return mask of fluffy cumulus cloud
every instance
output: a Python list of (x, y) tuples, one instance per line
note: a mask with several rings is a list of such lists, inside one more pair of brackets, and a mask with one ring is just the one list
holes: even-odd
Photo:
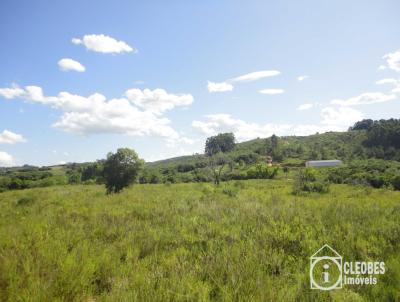
[(4, 131), (0, 133), (0, 144), (14, 144), (22, 142), (26, 142), (26, 139), (21, 135), (8, 130), (2, 130)]
[(192, 122), (192, 127), (198, 130), (203, 134), (208, 135), (212, 135), (216, 134), (220, 132), (232, 132), (235, 134), (237, 141), (242, 141), (258, 137), (266, 137), (274, 134), (280, 135), (290, 128), (290, 125), (283, 125), (285, 124), (278, 125), (270, 123), (264, 124), (252, 123), (246, 122), (242, 120), (233, 118), (230, 114), (214, 114), (212, 115), (206, 115), (205, 120), (201, 121), (196, 120)]
[(289, 124), (285, 124), (263, 123), (265, 124), (247, 122), (240, 119), (237, 119), (228, 114), (215, 114), (213, 115), (206, 115), (203, 120), (196, 120), (192, 122), (192, 127), (201, 133), (207, 136), (214, 135), (221, 132), (233, 132), (238, 141), (244, 141), (260, 137), (267, 137), (273, 134), (280, 135), (307, 135), (314, 134), (318, 132), (337, 131), (345, 130), (350, 124), (345, 126), (334, 124), (323, 124), (319, 125), (305, 124), (295, 125)]
[(219, 83), (208, 81), (208, 83), (207, 87), (208, 91), (212, 93), (215, 92), (222, 92), (231, 91), (234, 89), (233, 85), (226, 82), (221, 82)]
[(87, 97), (72, 94), (68, 92), (61, 92), (56, 96), (45, 96), (41, 87), (35, 86), (26, 86), (24, 89), (15, 87), (24, 91), (18, 95), (18, 97), (30, 102), (43, 104), (62, 111), (62, 116), (52, 125), (55, 127), (64, 131), (80, 135), (85, 135), (99, 133), (116, 133), (141, 136), (146, 135), (151, 135), (163, 137), (169, 139), (179, 139), (180, 135), (171, 127), (170, 120), (162, 116), (162, 112), (172, 109), (177, 106), (184, 106), (193, 103), (193, 97), (188, 94), (181, 94), (177, 95), (168, 93), (162, 89), (156, 89), (152, 91), (148, 89), (141, 90), (137, 89), (132, 89), (125, 92), (126, 98), (112, 99), (108, 100), (101, 94), (95, 93)]
[(221, 92), (232, 91), (234, 87), (233, 83), (248, 82), (259, 80), (263, 78), (276, 76), (280, 75), (280, 71), (274, 70), (261, 70), (263, 71), (258, 71), (249, 73), (233, 78), (227, 80), (223, 82), (214, 82), (208, 81), (208, 83), (207, 88), (209, 92)]
[(363, 119), (364, 118), (363, 113), (359, 111), (349, 107), (340, 107), (336, 108), (332, 107), (326, 107), (321, 110), (322, 124), (331, 125), (333, 129), (337, 129), (341, 127), (345, 129), (349, 126), (353, 125), (354, 123)]
[(82, 44), (89, 50), (102, 53), (106, 53), (117, 54), (133, 52), (136, 54), (137, 50), (126, 43), (127, 42), (117, 40), (109, 36), (102, 34), (91, 34), (89, 35), (85, 35), (81, 38), (73, 38), (72, 43), (77, 45)]
[(204, 135), (208, 136), (223, 132), (233, 132), (238, 141), (243, 141), (260, 137), (267, 137), (275, 134), (280, 136), (285, 135), (308, 135), (317, 133), (321, 133), (329, 131), (345, 131), (348, 127), (352, 125), (357, 121), (362, 120), (364, 116), (361, 112), (349, 107), (340, 107), (336, 108), (330, 107), (325, 107), (320, 111), (321, 121), (319, 124), (298, 124), (254, 123), (235, 118), (228, 114), (219, 114), (205, 115), (202, 120), (193, 120), (192, 127)]
[(385, 59), (387, 63), (388, 68), (389, 68), (395, 71), (400, 72), (400, 49), (392, 53), (389, 53), (383, 56), (383, 59)]
[(85, 67), (80, 63), (79, 62), (69, 58), (64, 58), (60, 60), (59, 59), (58, 64), (60, 70), (65, 71), (72, 71), (83, 72), (85, 71)]
[(153, 90), (147, 89), (142, 90), (134, 88), (126, 91), (125, 95), (132, 103), (141, 108), (145, 110), (153, 113), (159, 115), (165, 111), (170, 110), (178, 106), (186, 106), (190, 105), (193, 101), (192, 95), (188, 94), (179, 94), (179, 95), (167, 93), (164, 89), (157, 89)]
[(14, 160), (12, 156), (6, 152), (2, 151), (0, 151), (0, 167), (8, 167), (14, 165)]
[(11, 99), (21, 97), (25, 92), (25, 91), (17, 86), (18, 85), (13, 84), (12, 87), (6, 88), (0, 88), (0, 96), (1, 96), (7, 99)]
[(297, 108), (297, 110), (301, 111), (308, 110), (314, 107), (314, 104), (312, 103), (306, 103), (299, 105)]
[(269, 95), (275, 95), (284, 93), (284, 90), (282, 89), (263, 89), (258, 91), (260, 92), (258, 93)]
[(335, 99), (331, 101), (331, 105), (332, 104), (343, 106), (350, 106), (365, 105), (370, 104), (387, 102), (395, 99), (397, 97), (393, 94), (387, 94), (379, 92), (367, 92), (354, 97), (352, 97), (344, 100), (342, 99)]

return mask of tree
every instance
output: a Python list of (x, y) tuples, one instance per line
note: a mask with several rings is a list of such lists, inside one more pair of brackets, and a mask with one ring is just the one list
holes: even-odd
[(82, 172), (81, 179), (83, 182), (92, 180), (93, 181), (97, 181), (95, 182), (100, 183), (102, 179), (103, 163), (102, 161), (97, 161), (97, 162), (89, 164), (84, 167), (83, 166)]
[(270, 139), (270, 144), (267, 143), (267, 154), (271, 155), (274, 161), (280, 161), (283, 159), (283, 155), (281, 146), (280, 145), (279, 138), (274, 134), (273, 134)]
[(364, 119), (364, 120), (356, 122), (353, 126), (349, 128), (350, 131), (355, 130), (370, 130), (374, 123), (375, 122), (371, 119)]
[(209, 163), (212, 174), (213, 179), (215, 185), (219, 185), (221, 180), (221, 175), (223, 170), (225, 166), (226, 165), (230, 163), (230, 159), (226, 155), (221, 152), (219, 153), (214, 155), (210, 157), (210, 159)]
[(233, 133), (221, 133), (217, 135), (207, 138), (205, 146), (205, 154), (209, 156), (212, 156), (216, 154), (221, 152), (225, 153), (233, 150), (235, 146), (235, 138)]
[(103, 170), (103, 174), (105, 181), (105, 185), (108, 193), (118, 193), (124, 188), (135, 182), (141, 169), (143, 168), (144, 164), (144, 160), (140, 159), (135, 151), (127, 148), (119, 148), (116, 153), (109, 153), (105, 162)]

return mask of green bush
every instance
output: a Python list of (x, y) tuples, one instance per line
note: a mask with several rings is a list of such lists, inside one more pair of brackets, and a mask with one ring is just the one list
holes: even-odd
[(391, 183), (394, 189), (396, 190), (400, 190), (400, 174), (395, 176), (394, 176), (391, 181)]
[(372, 159), (367, 160), (354, 160), (343, 166), (339, 167), (331, 168), (324, 170), (327, 176), (327, 178), (330, 182), (334, 183), (359, 184), (371, 186), (375, 188), (388, 187), (393, 186), (393, 178), (400, 173), (400, 163), (392, 161)]
[(269, 167), (264, 164), (257, 164), (249, 169), (247, 172), (247, 178), (250, 179), (272, 179), (276, 177), (278, 173), (278, 168), (276, 167)]
[(307, 168), (303, 170), (300, 170), (296, 176), (293, 186), (292, 192), (295, 194), (299, 194), (303, 192), (308, 192), (327, 193), (329, 190), (329, 183), (322, 178), (321, 174), (315, 169), (311, 168)]

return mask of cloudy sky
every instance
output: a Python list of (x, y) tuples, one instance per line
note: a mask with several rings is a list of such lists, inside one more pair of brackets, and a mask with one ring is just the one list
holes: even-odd
[(233, 131), (238, 141), (273, 135), (306, 135), (318, 132), (345, 130), (356, 121), (365, 118), (400, 118), (400, 1), (388, 1), (255, 1), (182, 1), (37, 1), (3, 0), (0, 4), (0, 166), (28, 164), (43, 165), (97, 160), (120, 147), (132, 147), (144, 158), (149, 161), (202, 151), (206, 137), (221, 132)]

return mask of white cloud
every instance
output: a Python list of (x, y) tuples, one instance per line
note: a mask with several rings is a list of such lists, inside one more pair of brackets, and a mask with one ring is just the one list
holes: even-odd
[(298, 76), (297, 79), (298, 81), (302, 81), (310, 77), (306, 75), (300, 75), (302, 76)]
[(186, 137), (182, 135), (179, 138), (179, 140), (175, 139), (166, 139), (167, 144), (165, 145), (169, 148), (175, 148), (180, 147), (185, 144), (186, 145), (194, 145), (196, 141), (190, 138)]
[(18, 87), (18, 86), (14, 84), (9, 88), (0, 88), (0, 96), (1, 96), (7, 99), (11, 99), (19, 97), (24, 94), (24, 90)]
[(163, 89), (153, 89), (155, 90), (146, 89), (142, 90), (134, 88), (126, 91), (125, 96), (133, 103), (137, 106), (147, 111), (153, 112), (155, 114), (160, 115), (165, 111), (170, 110), (178, 106), (186, 106), (190, 105), (193, 101), (193, 96), (189, 94), (181, 94), (177, 95), (173, 94), (169, 94)]
[(378, 70), (384, 70), (388, 68), (384, 65), (380, 65), (378, 68)]
[(275, 95), (284, 93), (284, 90), (282, 89), (261, 89), (263, 90), (259, 90), (259, 93), (264, 94), (271, 95)]
[(230, 84), (226, 82), (222, 82), (218, 83), (209, 81), (208, 82), (207, 88), (209, 92), (222, 92), (231, 91), (234, 89), (233, 85)]
[(64, 58), (58, 61), (58, 65), (62, 71), (69, 71), (71, 70), (79, 72), (83, 72), (85, 71), (85, 67), (80, 63), (79, 62), (69, 58)]
[(0, 167), (9, 167), (14, 165), (14, 160), (12, 156), (6, 152), (0, 151)]
[(297, 110), (301, 111), (310, 109), (314, 107), (314, 104), (310, 103), (306, 103), (299, 105), (297, 108)]
[(26, 140), (22, 135), (12, 132), (8, 130), (4, 130), (4, 131), (0, 133), (0, 144), (14, 144), (22, 142), (26, 142)]
[(367, 92), (355, 97), (351, 97), (351, 98), (345, 100), (339, 99), (335, 99), (331, 101), (331, 104), (334, 104), (344, 106), (353, 106), (369, 104), (380, 103), (390, 101), (396, 98), (397, 97), (393, 94), (386, 94), (379, 92)]
[(230, 80), (230, 81), (237, 82), (245, 82), (254, 81), (267, 77), (271, 77), (276, 76), (280, 74), (280, 72), (275, 70), (264, 70), (262, 71), (253, 72), (240, 76), (236, 77)]
[(307, 135), (332, 131), (344, 131), (356, 122), (363, 119), (363, 115), (361, 112), (349, 107), (341, 107), (337, 108), (327, 107), (321, 110), (321, 120), (320, 124), (300, 124), (296, 125), (290, 124), (262, 123), (256, 123), (248, 122), (235, 118), (228, 114), (219, 114), (205, 115), (203, 120), (193, 120), (192, 127), (204, 135), (208, 136), (223, 132), (233, 132), (238, 141), (243, 141), (260, 137), (268, 137), (274, 134), (279, 136), (290, 135)]
[(396, 71), (400, 72), (400, 49), (392, 53), (389, 53), (383, 56), (383, 59), (385, 59), (387, 63), (389, 68)]
[(387, 79), (383, 79), (376, 82), (376, 84), (382, 85), (383, 84), (389, 84), (394, 85), (394, 87), (391, 91), (391, 93), (397, 94), (400, 93), (400, 79), (397, 79), (397, 80), (393, 78), (385, 78)]
[(89, 50), (102, 53), (109, 53), (118, 54), (126, 52), (132, 52), (136, 53), (138, 51), (123, 41), (119, 41), (109, 36), (102, 34), (96, 35), (98, 34), (92, 34), (90, 35), (85, 35), (82, 39), (76, 38), (72, 38), (72, 43), (77, 45), (82, 44)]
[(156, 89), (152, 91), (148, 89), (143, 90), (135, 89), (128, 90), (126, 94), (129, 99), (125, 98), (107, 100), (105, 96), (95, 93), (87, 97), (72, 94), (68, 92), (61, 92), (56, 96), (45, 96), (41, 87), (35, 86), (26, 86), (20, 97), (24, 100), (45, 105), (50, 106), (63, 112), (59, 119), (52, 126), (64, 131), (80, 135), (86, 135), (100, 133), (115, 133), (140, 136), (147, 135), (159, 136), (170, 139), (179, 139), (180, 135), (170, 126), (170, 120), (161, 116), (162, 112), (172, 109), (177, 106), (190, 105), (193, 101), (193, 97), (188, 94), (179, 95), (169, 94), (164, 89)]
[(238, 141), (242, 141), (258, 137), (265, 137), (269, 136), (273, 134), (281, 135), (285, 133), (291, 126), (291, 125), (266, 123), (266, 124), (249, 123), (242, 120), (233, 118), (230, 114), (215, 114), (211, 115), (205, 115), (205, 121), (196, 121), (196, 120), (192, 122), (192, 127), (196, 129), (202, 133), (206, 135), (214, 135), (220, 132), (234, 132), (235, 136)]
[(382, 79), (377, 81), (376, 82), (377, 85), (390, 84), (396, 84), (397, 82), (397, 80), (393, 78), (384, 78), (386, 79)]
[(261, 71), (253, 72), (243, 75), (221, 82), (216, 82), (208, 81), (208, 87), (207, 85), (208, 90), (210, 93), (217, 92), (221, 92), (232, 91), (234, 88), (233, 83), (255, 81), (263, 78), (268, 77), (276, 76), (280, 74), (280, 72), (275, 70), (265, 70)]
[(78, 38), (72, 38), (71, 41), (73, 44), (78, 45), (83, 44), (82, 40)]
[(352, 108), (346, 107), (332, 108), (334, 107), (326, 107), (321, 110), (322, 121), (321, 123), (323, 124), (335, 126), (345, 127), (345, 130), (349, 126), (354, 124), (354, 123), (363, 119), (363, 114), (359, 111)]
[(180, 140), (181, 141), (186, 144), (193, 145), (195, 142), (195, 140), (185, 137), (181, 137)]

